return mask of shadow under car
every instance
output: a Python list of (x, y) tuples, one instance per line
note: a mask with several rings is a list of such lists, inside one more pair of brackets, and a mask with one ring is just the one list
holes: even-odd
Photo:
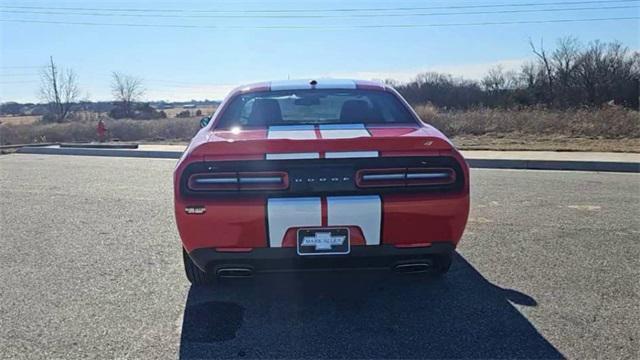
[(400, 275), (389, 272), (336, 272), (279, 274), (261, 275), (254, 278), (220, 282), (213, 287), (191, 287), (184, 312), (180, 350), (180, 358), (460, 358), (564, 358), (510, 302), (526, 306), (537, 306), (535, 300), (520, 292), (492, 285), (457, 252), (450, 273), (440, 278), (419, 275)]

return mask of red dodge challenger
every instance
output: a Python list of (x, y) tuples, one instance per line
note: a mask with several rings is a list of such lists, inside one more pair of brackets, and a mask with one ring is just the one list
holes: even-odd
[(212, 117), (203, 119), (203, 127), (193, 139), (178, 163), (174, 175), (174, 188), (176, 221), (183, 246), (186, 275), (193, 284), (206, 284), (219, 277), (242, 277), (265, 271), (320, 269), (392, 269), (399, 272), (426, 272), (441, 274), (449, 269), (453, 253), (466, 225), (469, 211), (469, 169), (464, 159), (447, 138), (435, 128), (422, 122), (405, 100), (391, 87), (377, 82), (329, 79), (325, 80), (285, 81), (254, 84), (235, 89), (223, 102)]

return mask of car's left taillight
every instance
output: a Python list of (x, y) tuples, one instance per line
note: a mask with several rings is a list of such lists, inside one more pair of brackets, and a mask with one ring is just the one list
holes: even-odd
[(196, 191), (239, 191), (262, 190), (286, 190), (289, 186), (289, 180), (286, 172), (226, 172), (222, 173), (198, 173), (190, 175), (187, 183), (189, 190)]

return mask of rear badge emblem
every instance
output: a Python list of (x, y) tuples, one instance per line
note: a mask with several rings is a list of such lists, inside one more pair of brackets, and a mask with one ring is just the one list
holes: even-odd
[(196, 205), (192, 206), (189, 206), (185, 207), (185, 210), (186, 214), (199, 215), (203, 214), (206, 212), (206, 208), (203, 206)]
[(293, 182), (296, 183), (301, 183), (306, 182), (308, 183), (321, 182), (325, 183), (330, 181), (331, 182), (348, 182), (352, 179), (349, 177), (330, 177), (332, 178), (324, 177), (320, 177), (318, 178), (293, 178)]

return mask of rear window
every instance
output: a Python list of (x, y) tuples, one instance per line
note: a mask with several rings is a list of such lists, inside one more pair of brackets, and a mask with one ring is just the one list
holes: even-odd
[(411, 113), (396, 96), (388, 92), (361, 90), (332, 90), (289, 90), (248, 93), (234, 97), (215, 127), (226, 129), (237, 126), (242, 127), (261, 127), (275, 125), (330, 124), (353, 123), (376, 124), (416, 123)]

